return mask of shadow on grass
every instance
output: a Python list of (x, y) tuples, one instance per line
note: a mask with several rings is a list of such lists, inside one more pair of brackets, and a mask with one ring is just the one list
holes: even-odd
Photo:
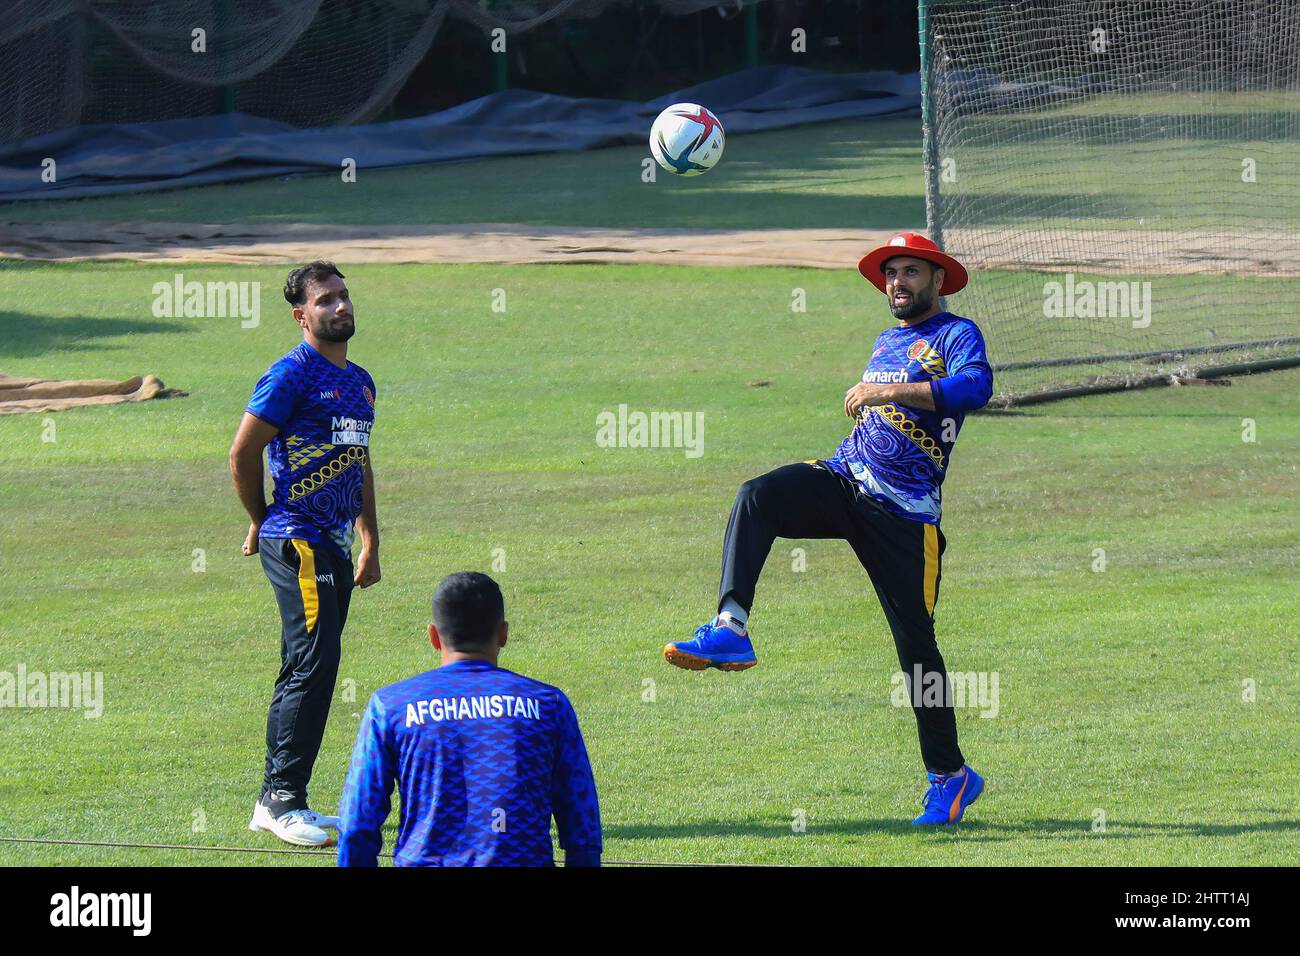
[(192, 331), (179, 324), (153, 320), (106, 319), (83, 317), (61, 317), (35, 316), (11, 312), (0, 312), (0, 358), (30, 358), (52, 352), (119, 349), (129, 347), (129, 336), (159, 333), (179, 333)]
[(892, 818), (809, 822), (806, 834), (794, 833), (786, 820), (702, 821), (696, 824), (654, 825), (608, 825), (603, 828), (606, 839), (631, 840), (654, 839), (685, 839), (716, 836), (798, 837), (808, 835), (883, 835), (929, 838), (934, 835), (957, 837), (977, 842), (993, 842), (1023, 839), (1054, 840), (1081, 840), (1147, 839), (1154, 836), (1175, 837), (1229, 837), (1253, 833), (1300, 834), (1300, 818), (1237, 824), (1182, 822), (1111, 821), (1105, 832), (1092, 832), (1090, 820), (1046, 818), (1003, 821), (976, 819), (951, 827), (915, 827), (907, 820)]
[(1113, 413), (1101, 412), (1069, 414), (1045, 412), (1043, 417), (1095, 420), (1100, 419), (1131, 419), (1136, 420), (1159, 419), (1229, 419), (1240, 420), (1241, 414), (1234, 412), (1173, 412), (1161, 410), (1145, 413)]
[[(1041, 403), (1032, 406), (1033, 411), (1027, 412), (1020, 408), (984, 408), (977, 410), (976, 415), (992, 418), (1002, 418), (1007, 417), (1081, 419), (1091, 420), (1102, 419), (1130, 419), (1137, 420), (1191, 418), (1233, 419), (1241, 418), (1239, 414), (1230, 412), (1173, 412), (1162, 410), (1155, 410), (1143, 413), (1112, 413), (1102, 412), (1080, 413), (1068, 413), (1056, 411), (1051, 407), (1056, 403)], [(1075, 401), (1081, 398), (1101, 397), (1097, 396), (1078, 396), (1060, 401)]]

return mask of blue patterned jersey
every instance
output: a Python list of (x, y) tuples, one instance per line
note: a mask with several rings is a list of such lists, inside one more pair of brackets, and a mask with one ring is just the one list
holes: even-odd
[(936, 411), (889, 403), (860, 409), (855, 427), (827, 463), (833, 470), (858, 483), (862, 490), (893, 513), (911, 519), (937, 525), (941, 515), (940, 490), (965, 413), (983, 407), (991, 397), (993, 381), (982, 335), (974, 321), (944, 311), (917, 325), (890, 327), (879, 335), (862, 381), (870, 383), (899, 383), (929, 381)]
[(349, 360), (346, 370), (339, 368), (304, 341), (272, 366), (259, 381), (245, 410), (280, 429), (266, 448), (274, 488), (273, 499), (260, 529), (260, 538), (298, 538), (330, 547), (350, 560), (355, 521), (362, 509), (363, 475), (374, 418), (375, 384), (368, 372)]
[(401, 797), (400, 823), (393, 853), (398, 866), (553, 866), (550, 823), (552, 816), (569, 862), (597, 863), (603, 846), (595, 782), (572, 705), (559, 689), (480, 660), (454, 662), (381, 689), (372, 695), (358, 732), (340, 808), (339, 866), (374, 866), (381, 843), (381, 827), (390, 811), (390, 796), (395, 780)]

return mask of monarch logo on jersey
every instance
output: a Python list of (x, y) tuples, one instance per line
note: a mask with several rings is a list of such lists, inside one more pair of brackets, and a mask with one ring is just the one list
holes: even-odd
[(375, 398), (371, 389), (367, 386), (363, 386), (363, 394), (366, 400), (371, 407), (375, 407)]
[(891, 371), (868, 371), (863, 374), (862, 379), (863, 383), (905, 383), (910, 381), (910, 377), (906, 370), (893, 370)]
[(331, 399), (338, 400), (341, 396), (339, 387), (331, 390), (324, 390), (320, 392), (320, 399), (324, 400)]
[(355, 445), (368, 446), (369, 433), (374, 423), (368, 420), (334, 416), (332, 420), (332, 436), (331, 440), (334, 445)]

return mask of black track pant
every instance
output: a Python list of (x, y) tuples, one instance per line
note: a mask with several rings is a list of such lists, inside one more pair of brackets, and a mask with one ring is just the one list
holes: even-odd
[(268, 711), (262, 802), (267, 803), (273, 814), (307, 807), (307, 786), (319, 751), (335, 687), (341, 652), (341, 635), (346, 619), (354, 580), (351, 562), (334, 554), (327, 547), (297, 539), (262, 538), (259, 547), (263, 567), (273, 587), (282, 622), (282, 663)]
[[(819, 462), (786, 465), (744, 483), (738, 492), (726, 531), (719, 604), (729, 596), (748, 611), (752, 606), (757, 582), (775, 538), (846, 539), (870, 577), (894, 637), (899, 661), (911, 689), (919, 664), (923, 688), (931, 685), (948, 689), (946, 669), (934, 636), (933, 613), (940, 577), (940, 556), (947, 545), (939, 527), (895, 516), (858, 491), (856, 485)], [(965, 762), (958, 745), (955, 716), (947, 693), (925, 697), (917, 690), (912, 693), (923, 761), (930, 772), (941, 773), (959, 770)], [(934, 704), (933, 697), (943, 696), (943, 703)]]

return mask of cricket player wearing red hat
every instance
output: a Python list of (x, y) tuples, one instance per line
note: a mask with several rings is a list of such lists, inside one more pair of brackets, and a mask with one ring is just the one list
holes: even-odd
[(940, 530), (940, 489), (965, 414), (986, 405), (992, 394), (992, 376), (981, 331), (972, 320), (941, 310), (938, 298), (961, 291), (969, 279), (965, 268), (922, 234), (902, 233), (860, 259), (859, 273), (884, 293), (897, 324), (878, 335), (867, 368), (845, 396), (843, 410), (856, 424), (832, 457), (783, 466), (741, 485), (726, 530), (718, 615), (695, 631), (691, 640), (667, 644), (663, 653), (670, 663), (688, 669), (744, 670), (758, 663), (746, 626), (761, 571), (776, 537), (846, 539), (869, 576), (891, 629), (918, 727), (922, 757), (930, 781), (917, 825), (956, 823), (984, 788), (983, 778), (967, 765), (958, 745), (952, 691), (934, 633), (934, 613), (946, 540)]

